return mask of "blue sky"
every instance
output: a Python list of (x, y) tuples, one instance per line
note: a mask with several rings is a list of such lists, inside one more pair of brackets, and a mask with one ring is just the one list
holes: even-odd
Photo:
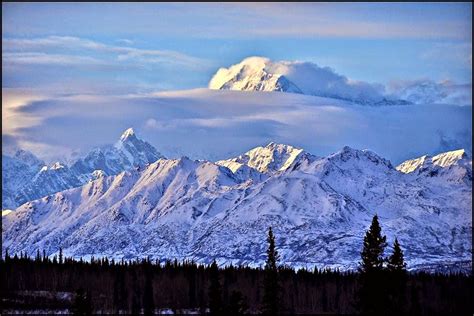
[[(424, 80), (471, 85), (472, 67), (472, 3), (192, 3), (2, 3), (2, 89), (4, 96), (2, 100), (2, 139), (41, 154), (66, 151), (67, 141), (59, 144), (56, 136), (62, 132), (75, 133), (67, 124), (78, 127), (92, 123), (80, 107), (92, 100), (96, 96), (105, 95), (113, 97), (206, 87), (213, 74), (221, 67), (227, 67), (249, 56), (264, 56), (274, 60), (305, 61), (331, 67), (336, 72), (349, 78), (388, 86), (397, 82)], [(106, 120), (108, 132), (93, 129), (94, 135), (85, 136), (80, 133), (74, 136), (77, 142), (67, 150), (82, 150), (91, 145), (113, 141), (112, 136), (132, 125), (147, 134), (146, 122), (159, 119), (156, 115), (128, 121), (117, 113)], [(265, 140), (277, 140), (279, 132), (282, 141), (295, 142), (298, 138), (290, 137), (291, 131), (280, 131), (286, 125), (276, 122), (267, 136), (258, 135), (234, 150), (236, 153)], [(468, 139), (470, 121), (457, 112), (450, 121), (454, 126), (457, 118), (462, 121), (461, 129), (446, 132), (456, 144), (473, 143)], [(196, 114), (201, 118), (211, 112), (189, 109), (185, 115), (176, 108), (175, 118)], [(325, 145), (323, 154), (349, 144), (347, 139), (339, 139), (333, 146)], [(438, 149), (439, 133), (433, 127), (429, 133), (436, 133), (431, 149)], [(349, 139), (356, 146), (364, 146), (364, 140)], [(410, 154), (423, 153), (428, 147), (421, 147)], [(69, 112), (76, 116), (64, 121)], [(176, 149), (185, 154), (189, 147)], [(315, 151), (324, 148), (309, 144)], [(75, 102), (74, 96), (81, 96), (81, 102)], [(161, 141), (157, 138), (153, 144), (159, 147)], [(410, 143), (405, 139), (397, 139), (399, 143)], [(231, 153), (229, 148), (218, 157)], [(464, 109), (462, 113), (472, 113), (471, 109)], [(455, 135), (463, 135), (459, 143)], [(366, 145), (376, 147), (377, 141)], [(121, 108), (127, 101), (120, 99)], [(84, 101), (85, 94), (92, 97)]]
[[(429, 78), (436, 81), (451, 80), (462, 83), (470, 82), (472, 72), (471, 3), (407, 3), (403, 4), (357, 3), (302, 3), (298, 4), (282, 3), (267, 4), (161, 3), (154, 4), (108, 3), (8, 3), (2, 5), (2, 13), (4, 51), (12, 54), (25, 53), (60, 54), (70, 59), (74, 57), (73, 66), (64, 73), (64, 64), (53, 69), (36, 55), (22, 62), (28, 65), (29, 72), (18, 65), (3, 72), (4, 87), (39, 85), (48, 76), (50, 82), (76, 78), (86, 80), (107, 78), (114, 82), (133, 86), (166, 90), (205, 87), (217, 68), (234, 64), (247, 56), (258, 55), (277, 60), (296, 60), (311, 61), (323, 66), (328, 66), (352, 79), (384, 83), (394, 80), (410, 80)], [(4, 41), (11, 39), (41, 40), (51, 36), (71, 37), (112, 46), (125, 46), (147, 51), (166, 51), (193, 58), (196, 64), (192, 61), (169, 67), (176, 61), (172, 54), (160, 62), (156, 56), (118, 60), (117, 52), (89, 49), (69, 43), (23, 47)], [(109, 61), (108, 65), (96, 64), (91, 58)], [(53, 77), (54, 71), (61, 73)]]

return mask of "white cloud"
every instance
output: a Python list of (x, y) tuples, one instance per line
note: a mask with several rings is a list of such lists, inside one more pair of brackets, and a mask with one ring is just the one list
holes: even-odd
[(383, 85), (352, 80), (342, 75), (338, 74), (332, 69), (328, 67), (321, 67), (314, 63), (309, 62), (291, 61), (271, 61), (270, 59), (261, 57), (248, 57), (238, 64), (230, 66), (229, 68), (220, 68), (210, 81), (209, 86), (212, 89), (218, 89), (230, 80), (232, 82), (255, 76), (255, 80), (260, 78), (262, 72), (274, 75), (283, 75), (294, 84), (303, 94), (334, 97), (351, 100), (363, 100), (371, 102), (376, 102), (381, 101), (384, 97), (384, 89)]
[(388, 91), (400, 98), (419, 104), (451, 104), (472, 106), (472, 84), (456, 84), (450, 81), (435, 82), (428, 79), (419, 79), (421, 80), (403, 81), (393, 81), (388, 86)]
[(23, 53), (21, 52), (16, 52), (12, 53), (8, 52), (2, 54), (2, 63), (7, 66), (18, 64), (23, 65), (58, 65), (65, 66), (102, 65), (107, 65), (108, 63), (102, 60), (87, 56), (68, 55), (58, 54), (52, 54), (32, 52)]
[[(472, 133), (472, 107), (441, 105), (422, 105), (371, 107), (350, 105), (342, 101), (296, 94), (201, 90), (118, 97), (104, 96), (56, 97), (38, 102), (32, 101), (17, 108), (17, 118), (22, 128), (15, 130), (14, 137), (47, 160), (55, 155), (57, 150), (78, 150), (85, 151), (94, 146), (115, 142), (123, 130), (131, 126), (137, 129), (140, 136), (150, 142), (165, 154), (172, 157), (179, 153), (198, 159), (221, 159), (244, 152), (250, 148), (273, 141), (293, 144), (319, 155), (329, 154), (347, 145), (358, 148), (368, 148), (397, 163), (404, 159), (436, 151), (440, 148), (447, 149), (451, 146), (463, 146), (471, 151), (472, 139), (466, 136)], [(36, 118), (34, 123), (23, 119), (29, 117)]]
[(134, 41), (127, 39), (117, 39), (119, 40), (115, 40), (119, 43), (126, 45), (130, 45), (134, 44)]
[(305, 94), (349, 100), (365, 104), (372, 104), (383, 103), (384, 99), (391, 100), (404, 100), (418, 104), (443, 104), (472, 105), (472, 83), (460, 84), (447, 80), (438, 83), (428, 79), (413, 80), (409, 81), (404, 80), (392, 81), (386, 87), (380, 84), (354, 80), (339, 74), (329, 67), (321, 67), (312, 62), (288, 61), (275, 61), (262, 57), (248, 57), (239, 63), (226, 68), (220, 68), (209, 82), (209, 88), (214, 89), (247, 90), (257, 90), (262, 87), (267, 88), (262, 82), (273, 88), (268, 79), (261, 79), (267, 75), (283, 75), (292, 83), (296, 85), (297, 91)]
[[(100, 59), (81, 55), (78, 55), (77, 50), (81, 49), (96, 52), (100, 52), (113, 54), (118, 62), (127, 61), (142, 63), (167, 63), (185, 66), (194, 68), (209, 67), (209, 61), (184, 54), (179, 52), (168, 50), (142, 49), (126, 46), (111, 45), (87, 39), (69, 36), (50, 36), (46, 37), (28, 39), (10, 38), (2, 38), (2, 60), (7, 63), (11, 61), (59, 64), (65, 64), (66, 61), (70, 63), (79, 64), (80, 62), (87, 63), (112, 63), (109, 57)], [(50, 49), (59, 49), (76, 51), (75, 55), (60, 55), (46, 52)], [(40, 53), (36, 50), (42, 50)]]

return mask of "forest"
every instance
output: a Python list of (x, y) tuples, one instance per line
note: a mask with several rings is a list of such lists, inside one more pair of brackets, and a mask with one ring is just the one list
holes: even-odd
[(296, 270), (279, 261), (278, 250), (271, 226), (266, 237), (267, 246), (267, 260), (264, 268), (253, 268), (245, 266), (231, 266), (219, 267), (215, 261), (210, 265), (198, 264), (190, 260), (181, 262), (169, 260), (163, 263), (145, 258), (128, 261), (103, 258), (93, 258), (89, 261), (64, 257), (60, 249), (59, 256), (47, 257), (45, 253), (38, 250), (34, 259), (23, 253), (11, 255), (7, 251), (0, 262), (1, 280), (1, 304), (2, 314), (17, 313), (71, 313), (77, 315), (106, 314), (141, 314), (148, 315), (164, 313), (186, 314), (234, 315), (257, 314), (325, 314), (420, 315), (469, 315), (473, 314), (472, 301), (472, 274), (453, 273), (445, 274), (407, 271), (401, 246), (396, 239), (391, 254), (385, 258), (386, 237), (382, 235), (377, 216), (373, 217), (371, 226), (366, 232), (358, 270), (349, 272), (317, 268)]

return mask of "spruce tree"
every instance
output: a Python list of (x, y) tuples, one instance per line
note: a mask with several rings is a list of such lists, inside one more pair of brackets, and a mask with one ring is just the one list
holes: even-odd
[(35, 262), (39, 263), (40, 261), (41, 263), (41, 257), (39, 249), (37, 249), (35, 260)]
[(375, 271), (381, 271), (383, 268), (384, 258), (383, 256), (385, 247), (387, 246), (386, 240), (386, 236), (381, 236), (381, 228), (378, 221), (378, 216), (374, 215), (371, 225), (364, 238), (363, 249), (361, 253), (361, 259), (362, 259), (359, 270), (363, 273), (367, 273)]
[(209, 307), (211, 315), (219, 315), (222, 311), (221, 287), (219, 280), (219, 272), (217, 264), (215, 260), (214, 260), (210, 267), (210, 278), (209, 293), (208, 291), (209, 297)]
[(153, 286), (152, 281), (153, 283), (153, 273), (150, 261), (148, 260), (147, 260), (144, 267), (145, 276), (145, 280), (143, 300), (144, 315), (153, 315), (154, 313)]
[(279, 257), (275, 244), (275, 238), (272, 231), (272, 227), (269, 227), (267, 242), (268, 242), (267, 257), (264, 274), (264, 283), (263, 306), (263, 314), (270, 315), (274, 315), (278, 314), (280, 310), (279, 305), (279, 276), (277, 264)]
[(377, 215), (374, 215), (371, 225), (364, 238), (363, 249), (361, 253), (361, 260), (359, 269), (361, 273), (360, 282), (361, 280), (361, 287), (359, 293), (359, 306), (361, 314), (372, 315), (381, 315), (386, 313), (387, 303), (388, 303), (387, 282), (383, 267), (385, 260), (383, 256), (386, 245), (386, 236), (382, 236), (381, 232), (381, 228), (379, 224)]
[(59, 250), (59, 264), (63, 264), (63, 254), (62, 247), (60, 247)]
[(387, 264), (387, 270), (389, 271), (388, 280), (388, 291), (390, 300), (389, 311), (389, 315), (396, 315), (405, 314), (409, 310), (404, 309), (406, 297), (406, 283), (407, 279), (406, 270), (406, 265), (404, 261), (403, 253), (397, 239), (396, 238), (393, 247), (393, 251), (392, 255), (388, 257)]
[(396, 237), (393, 247), (393, 252), (391, 256), (388, 259), (387, 267), (389, 271), (398, 272), (402, 272), (406, 271), (406, 264), (404, 261), (404, 255), (397, 238)]

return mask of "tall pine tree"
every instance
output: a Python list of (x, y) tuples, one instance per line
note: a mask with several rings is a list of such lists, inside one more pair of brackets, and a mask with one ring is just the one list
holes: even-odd
[(263, 314), (268, 315), (275, 315), (280, 312), (279, 299), (280, 290), (279, 285), (279, 276), (277, 263), (279, 259), (279, 255), (276, 249), (275, 242), (275, 238), (271, 227), (269, 227), (268, 235), (267, 239), (268, 245), (267, 254), (267, 258), (265, 266), (264, 283), (263, 306)]
[(398, 272), (402, 272), (406, 271), (406, 264), (404, 261), (404, 255), (397, 238), (396, 237), (393, 247), (393, 251), (392, 255), (388, 258), (387, 267), (389, 271)]
[(381, 228), (378, 221), (378, 216), (374, 215), (371, 225), (364, 238), (363, 249), (361, 253), (361, 258), (362, 260), (359, 268), (362, 273), (367, 273), (375, 271), (381, 271), (383, 268), (384, 258), (383, 256), (385, 247), (387, 246), (386, 240), (386, 236), (381, 236)]
[(371, 226), (365, 234), (359, 269), (361, 273), (360, 277), (361, 287), (359, 293), (359, 308), (361, 313), (367, 315), (380, 315), (385, 314), (388, 302), (387, 283), (383, 265), (385, 261), (383, 254), (386, 246), (386, 236), (382, 236), (381, 229), (378, 221), (378, 217), (376, 214), (372, 220)]
[(63, 254), (62, 247), (60, 247), (59, 250), (59, 264), (63, 264)]
[(209, 309), (211, 315), (220, 315), (222, 311), (221, 286), (219, 280), (219, 272), (217, 264), (215, 260), (214, 260), (210, 267), (210, 278), (209, 293)]
[(398, 315), (405, 314), (409, 311), (403, 307), (406, 305), (402, 303), (406, 301), (406, 283), (407, 279), (406, 270), (406, 265), (404, 261), (404, 256), (397, 238), (396, 237), (393, 247), (393, 253), (388, 257), (387, 264), (387, 269), (389, 273), (388, 278), (388, 291), (390, 303), (389, 307), (389, 311), (388, 315)]

